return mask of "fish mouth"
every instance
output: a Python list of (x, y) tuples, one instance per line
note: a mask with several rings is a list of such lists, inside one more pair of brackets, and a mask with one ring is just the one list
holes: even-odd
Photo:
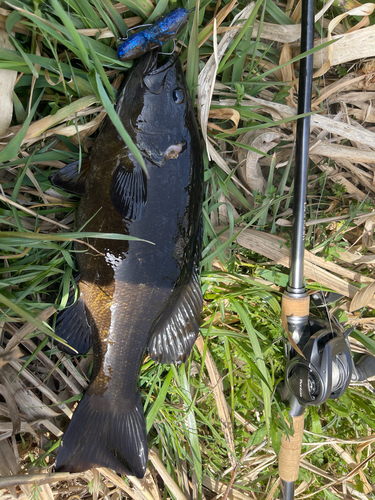
[(153, 50), (142, 56), (145, 61), (146, 68), (143, 76), (153, 76), (159, 73), (165, 72), (172, 66), (173, 66), (178, 58), (178, 54), (174, 53), (168, 58), (160, 63), (159, 56), (159, 48)]
[(168, 160), (173, 159), (177, 159), (180, 154), (185, 151), (186, 147), (186, 143), (177, 143), (179, 144), (174, 144), (169, 146), (165, 151), (163, 155), (163, 164), (167, 162)]

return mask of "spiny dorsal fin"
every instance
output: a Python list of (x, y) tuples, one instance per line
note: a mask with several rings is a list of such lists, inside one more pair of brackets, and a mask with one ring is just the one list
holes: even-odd
[(67, 165), (60, 170), (54, 174), (49, 177), (50, 181), (54, 186), (62, 189), (66, 191), (74, 194), (81, 195), (85, 194), (86, 188), (86, 180), (90, 167), (91, 162), (89, 157), (82, 159), (81, 165), (81, 169), (79, 171), (79, 162), (78, 160)]
[(143, 214), (147, 199), (147, 182), (145, 174), (141, 166), (134, 157), (130, 153), (129, 157), (133, 164), (130, 167), (122, 165), (118, 166), (113, 176), (111, 184), (110, 193), (112, 202), (116, 210), (125, 217), (134, 221), (140, 220)]
[(197, 274), (195, 270), (189, 282), (175, 291), (170, 302), (159, 319), (154, 326), (151, 338), (148, 345), (150, 357), (155, 361), (161, 363), (173, 363), (184, 362), (188, 357), (198, 335), (199, 331), (203, 300)]

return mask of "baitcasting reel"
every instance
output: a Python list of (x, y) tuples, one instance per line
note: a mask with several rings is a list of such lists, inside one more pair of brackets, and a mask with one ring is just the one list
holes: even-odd
[(298, 345), (303, 354), (304, 358), (292, 348), (289, 354), (289, 359), (286, 369), (286, 384), (290, 392), (302, 407), (322, 404), (329, 399), (336, 399), (343, 395), (351, 381), (362, 381), (375, 375), (375, 357), (368, 355), (363, 356), (355, 365), (347, 338), (353, 329), (349, 329), (344, 333), (337, 324), (310, 317)]

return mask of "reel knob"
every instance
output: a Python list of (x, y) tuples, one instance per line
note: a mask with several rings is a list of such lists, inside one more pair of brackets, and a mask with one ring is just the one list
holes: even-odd
[(297, 363), (293, 368), (288, 374), (288, 384), (291, 391), (294, 395), (305, 402), (313, 403), (319, 395), (320, 387), (320, 383), (312, 369), (305, 365)]

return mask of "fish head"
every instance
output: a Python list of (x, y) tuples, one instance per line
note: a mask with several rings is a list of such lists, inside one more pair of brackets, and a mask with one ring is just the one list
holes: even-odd
[[(141, 57), (136, 66), (129, 76), (128, 80), (119, 100), (117, 111), (123, 123), (144, 157), (152, 163), (160, 167), (170, 160), (176, 159), (187, 149), (190, 140), (189, 123), (192, 119), (193, 109), (180, 62), (174, 55), (158, 65), (158, 51), (152, 51)], [(122, 97), (124, 105), (120, 101)]]

